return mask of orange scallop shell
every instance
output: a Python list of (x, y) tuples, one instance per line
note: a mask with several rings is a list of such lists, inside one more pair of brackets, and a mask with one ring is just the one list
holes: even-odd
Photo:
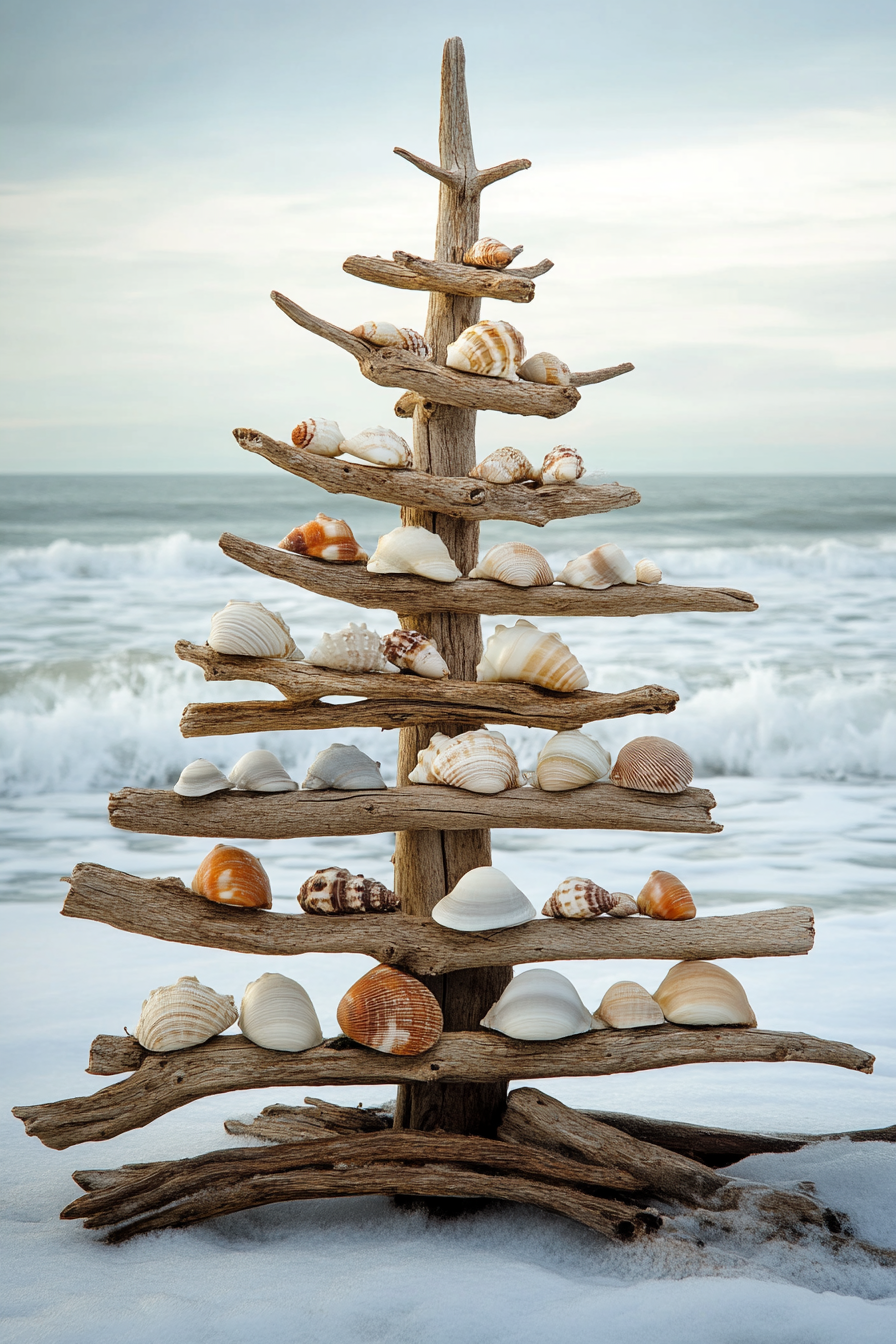
[(380, 1052), (395, 1055), (415, 1055), (430, 1049), (440, 1038), (443, 1022), (441, 1010), (433, 994), (415, 977), (389, 966), (380, 965), (358, 980), (344, 995), (337, 1008), (337, 1021), (344, 1034), (352, 1040)]
[(696, 917), (696, 908), (691, 894), (685, 885), (675, 875), (663, 870), (653, 870), (637, 898), (637, 903), (640, 913), (657, 919), (674, 920), (690, 919)]
[(666, 739), (650, 736), (643, 736), (635, 739), (623, 746), (610, 773), (612, 782), (623, 787), (664, 794), (675, 794), (683, 791), (693, 780), (693, 765), (687, 754), (676, 744)]
[(295, 528), (278, 544), (279, 548), (333, 562), (351, 562), (368, 559), (367, 554), (359, 546), (349, 525), (343, 520), (331, 518), (320, 512), (314, 519)]
[(218, 844), (202, 861), (192, 881), (192, 891), (211, 901), (233, 906), (270, 909), (272, 904), (272, 894), (268, 877), (260, 861), (249, 852), (231, 845)]

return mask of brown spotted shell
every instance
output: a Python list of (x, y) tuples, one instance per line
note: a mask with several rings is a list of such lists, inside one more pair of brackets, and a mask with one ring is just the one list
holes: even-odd
[(574, 482), (585, 473), (584, 463), (579, 453), (569, 445), (558, 445), (547, 453), (543, 461), (540, 473), (540, 480), (542, 485), (568, 484)]
[(632, 898), (623, 893), (610, 893), (591, 880), (571, 876), (560, 883), (542, 909), (542, 914), (549, 917), (575, 919), (592, 919), (604, 914), (616, 917), (626, 917), (637, 913), (637, 907)]
[(640, 913), (657, 919), (672, 920), (682, 920), (694, 918), (696, 914), (696, 908), (691, 894), (685, 885), (675, 875), (663, 870), (653, 870), (637, 898), (637, 905)]
[(202, 861), (192, 881), (192, 891), (213, 902), (242, 907), (270, 909), (272, 904), (271, 887), (266, 873), (260, 861), (251, 853), (235, 846), (218, 843)]
[(440, 653), (435, 641), (416, 630), (397, 629), (384, 637), (382, 641), (382, 651), (386, 661), (397, 667), (429, 679), (442, 679), (450, 676), (450, 669)]
[(682, 792), (693, 780), (693, 765), (687, 754), (676, 744), (664, 738), (645, 736), (634, 739), (622, 747), (610, 774), (612, 782), (622, 787), (664, 794), (676, 794)]
[(335, 519), (319, 512), (314, 519), (293, 529), (277, 546), (282, 549), (332, 562), (350, 562), (366, 560), (368, 556), (358, 545), (350, 527), (345, 520)]
[(352, 1040), (382, 1053), (401, 1056), (419, 1054), (431, 1048), (440, 1038), (443, 1022), (441, 1010), (433, 994), (416, 978), (391, 966), (380, 965), (358, 980), (344, 995), (337, 1008), (337, 1020), (343, 1033)]
[(346, 868), (331, 867), (317, 871), (302, 884), (297, 897), (300, 907), (308, 914), (335, 915), (359, 913), (383, 913), (392, 912), (400, 908), (400, 902), (393, 892), (380, 882), (360, 875), (351, 875)]

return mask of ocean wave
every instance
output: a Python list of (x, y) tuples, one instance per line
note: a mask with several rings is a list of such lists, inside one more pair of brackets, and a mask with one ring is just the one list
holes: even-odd
[(183, 577), (231, 572), (236, 564), (223, 554), (215, 542), (197, 540), (186, 532), (178, 532), (130, 544), (91, 545), (60, 539), (45, 547), (11, 548), (0, 552), (0, 583), (18, 584), (47, 580), (120, 580), (124, 578)]

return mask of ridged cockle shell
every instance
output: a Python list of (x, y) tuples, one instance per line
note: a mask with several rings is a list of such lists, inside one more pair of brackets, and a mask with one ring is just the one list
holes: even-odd
[(605, 914), (616, 918), (627, 917), (638, 913), (637, 905), (633, 898), (623, 893), (611, 893), (589, 879), (570, 877), (560, 883), (542, 909), (542, 915), (557, 918), (580, 919), (593, 919)]
[(233, 787), (229, 779), (212, 763), (203, 758), (199, 758), (185, 767), (173, 787), (174, 791), (183, 797), (198, 797), (207, 796), (217, 791), (228, 790)]
[(453, 738), (438, 733), (428, 747), (418, 754), (418, 765), (409, 775), (410, 783), (443, 784), (482, 794), (493, 794), (522, 786), (523, 780), (515, 754), (501, 733), (483, 729), (465, 732)]
[(416, 574), (440, 582), (454, 582), (462, 573), (452, 559), (445, 544), (439, 536), (425, 528), (410, 526), (401, 526), (380, 537), (375, 553), (368, 562), (367, 568), (370, 573), (405, 573)]
[(485, 866), (470, 870), (462, 876), (454, 888), (434, 906), (432, 913), (432, 919), (444, 927), (464, 932), (475, 932), (521, 925), (535, 918), (536, 912), (530, 901), (505, 874), (492, 867)]
[(305, 1051), (322, 1043), (323, 1036), (317, 1015), (309, 995), (298, 982), (282, 974), (269, 972), (263, 974), (247, 986), (242, 999), (239, 1016), (239, 1026), (244, 1036), (255, 1044), (265, 1049), (290, 1052)]
[(527, 359), (519, 368), (519, 377), (524, 380), (540, 384), (568, 386), (571, 380), (571, 370), (559, 357), (548, 352), (538, 352)]
[(341, 454), (344, 436), (337, 422), (319, 417), (301, 422), (293, 429), (291, 437), (293, 446), (322, 456), (333, 457)]
[(353, 745), (334, 743), (319, 753), (310, 766), (302, 786), (303, 790), (337, 789), (341, 790), (380, 789), (387, 787), (379, 769), (379, 765)]
[(389, 468), (410, 468), (413, 464), (413, 457), (411, 449), (405, 440), (392, 430), (381, 426), (377, 426), (362, 431), (343, 442), (341, 451), (378, 466)]
[(432, 350), (422, 335), (413, 329), (406, 327), (397, 327), (388, 322), (366, 321), (352, 330), (351, 334), (366, 340), (379, 347), (403, 348), (427, 360), (431, 358)]
[(365, 560), (369, 557), (358, 545), (350, 527), (344, 520), (332, 518), (319, 512), (314, 519), (293, 529), (277, 546), (282, 549), (336, 563), (345, 563)]
[(384, 637), (382, 641), (383, 654), (386, 660), (394, 666), (407, 670), (416, 675), (431, 679), (442, 679), (451, 675), (448, 666), (442, 657), (434, 640), (415, 630), (397, 629)]
[(239, 759), (230, 772), (229, 778), (235, 789), (271, 793), (289, 792), (297, 790), (299, 786), (290, 776), (274, 753), (267, 750), (257, 749), (247, 753)]
[(200, 984), (195, 976), (183, 976), (173, 985), (161, 987), (152, 991), (144, 1002), (134, 1035), (138, 1042), (147, 1050), (161, 1052), (190, 1048), (202, 1044), (226, 1029), (236, 1021), (238, 1015), (232, 996), (219, 994), (209, 987)]
[(464, 264), (485, 268), (502, 269), (506, 268), (513, 259), (523, 251), (522, 244), (512, 249), (495, 238), (484, 237), (477, 240), (464, 254), (462, 259)]
[(302, 655), (291, 636), (288, 627), (279, 613), (270, 611), (260, 603), (230, 600), (222, 610), (213, 614), (208, 642), (209, 646), (219, 653), (245, 656), (301, 659)]
[(361, 673), (366, 672), (383, 673), (389, 671), (382, 649), (382, 641), (375, 631), (368, 630), (365, 623), (356, 624), (350, 622), (348, 626), (332, 634), (324, 633), (317, 644), (307, 656), (306, 661), (316, 666), (330, 669)]
[(662, 579), (662, 571), (652, 560), (646, 559), (641, 559), (635, 566), (636, 579), (639, 584), (648, 585), (655, 585), (660, 583)]
[(672, 874), (663, 870), (653, 870), (638, 896), (637, 903), (639, 912), (652, 918), (668, 920), (681, 920), (695, 918), (696, 908), (690, 892), (680, 880)]
[(493, 484), (506, 484), (537, 479), (538, 473), (526, 456), (515, 448), (507, 446), (494, 451), (468, 473), (469, 476)]
[(558, 445), (548, 452), (543, 461), (540, 473), (541, 485), (571, 484), (584, 475), (585, 471), (583, 460), (577, 451), (568, 445)]
[(448, 367), (474, 374), (518, 381), (517, 368), (526, 356), (524, 341), (520, 332), (508, 322), (497, 319), (483, 319), (465, 330), (458, 338), (447, 346), (446, 363)]
[(554, 1040), (600, 1028), (601, 1024), (588, 1011), (571, 982), (558, 972), (543, 967), (516, 974), (499, 999), (481, 1021), (481, 1025), (515, 1039), (526, 1040)]
[(366, 974), (347, 991), (337, 1007), (337, 1018), (340, 1028), (349, 1039), (383, 1053), (402, 1056), (422, 1053), (436, 1044), (442, 1032), (442, 1013), (436, 998), (417, 978), (390, 966), (380, 965)]
[(653, 996), (668, 1021), (681, 1025), (696, 1026), (712, 1026), (731, 1025), (756, 1027), (756, 1018), (741, 984), (731, 973), (714, 963), (705, 961), (686, 961), (673, 966)]
[(610, 775), (611, 780), (621, 787), (665, 794), (681, 793), (691, 782), (693, 777), (693, 765), (687, 754), (674, 743), (659, 737), (645, 736), (637, 738), (626, 744), (620, 750)]
[(591, 590), (602, 590), (618, 584), (635, 584), (637, 580), (635, 570), (616, 543), (606, 543), (569, 562), (557, 577), (559, 581), (568, 585)]
[(521, 682), (561, 692), (577, 691), (588, 687), (588, 677), (578, 661), (556, 633), (543, 632), (527, 620), (519, 619), (511, 628), (499, 624), (488, 640), (483, 657), (477, 668), (477, 681), (482, 682), (502, 681)]
[(606, 992), (597, 1011), (597, 1016), (611, 1027), (617, 1029), (629, 1029), (660, 1025), (665, 1020), (662, 1009), (652, 996), (638, 983), (629, 981), (621, 981), (611, 986)]
[(608, 774), (611, 763), (611, 756), (596, 739), (588, 736), (579, 729), (559, 731), (544, 746), (537, 757), (536, 780), (539, 788), (546, 791), (564, 791), (579, 788), (602, 779)]
[(360, 875), (351, 875), (346, 868), (330, 867), (316, 872), (302, 884), (297, 899), (300, 906), (307, 914), (338, 915), (360, 913), (390, 913), (400, 908), (400, 901), (393, 892), (380, 882)]
[(533, 546), (520, 542), (503, 542), (491, 547), (467, 577), (474, 579), (489, 579), (518, 587), (544, 586), (554, 582), (553, 573), (545, 557)]
[(201, 862), (191, 882), (192, 891), (212, 902), (241, 907), (270, 909), (272, 902), (270, 883), (261, 862), (249, 852), (232, 845), (217, 844)]

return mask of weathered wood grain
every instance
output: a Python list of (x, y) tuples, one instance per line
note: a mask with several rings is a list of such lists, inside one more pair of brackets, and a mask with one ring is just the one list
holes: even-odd
[[(230, 908), (195, 895), (176, 878), (145, 879), (94, 864), (79, 864), (74, 867), (62, 913), (163, 940), (254, 954), (292, 956), (308, 953), (360, 953), (424, 977), (494, 965), (511, 966), (544, 961), (615, 959), (697, 960), (806, 955), (814, 944), (814, 921), (809, 907), (794, 907), (737, 915), (700, 917), (686, 921), (663, 921), (644, 918), (579, 920), (541, 919), (514, 928), (471, 934), (443, 928), (430, 918), (400, 913), (332, 917)], [(550, 893), (532, 893), (537, 906)]]
[(273, 439), (257, 430), (237, 427), (233, 432), (238, 445), (288, 472), (310, 482), (332, 494), (352, 494), (402, 506), (414, 507), (470, 521), (502, 519), (520, 521), (540, 528), (554, 519), (597, 514), (637, 505), (641, 497), (635, 488), (614, 483), (594, 486), (540, 486), (533, 482), (497, 486), (466, 476), (441, 476), (418, 470), (395, 470), (352, 462), (339, 458), (326, 458)]
[(396, 250), (391, 259), (352, 254), (343, 264), (343, 270), (358, 278), (399, 289), (434, 292), (463, 297), (490, 298), (528, 304), (535, 296), (534, 280), (514, 269), (502, 270), (479, 268), (457, 263), (434, 261)]
[(452, 583), (441, 583), (414, 575), (379, 575), (368, 572), (364, 562), (337, 565), (263, 545), (226, 532), (218, 540), (223, 553), (254, 570), (314, 592), (361, 607), (406, 612), (451, 612), (526, 616), (627, 616), (688, 611), (725, 612), (757, 610), (757, 604), (749, 593), (734, 589), (685, 587), (661, 583), (657, 585), (618, 585), (602, 591), (590, 591), (559, 584), (520, 589), (494, 581), (462, 578)]

